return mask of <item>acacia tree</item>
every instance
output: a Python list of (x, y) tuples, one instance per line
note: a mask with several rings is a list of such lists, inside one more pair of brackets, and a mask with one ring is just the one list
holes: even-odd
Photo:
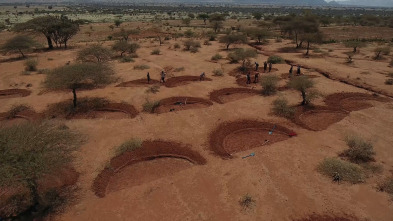
[(131, 54), (136, 52), (140, 47), (137, 43), (129, 43), (125, 41), (117, 41), (112, 47), (113, 50), (121, 53), (121, 58), (125, 52), (126, 54), (126, 52)]
[(314, 33), (306, 33), (301, 36), (301, 40), (307, 42), (306, 55), (309, 55), (310, 44), (313, 43), (318, 43), (322, 42), (322, 39), (323, 37), (321, 32), (318, 32)]
[(366, 43), (359, 40), (351, 40), (344, 42), (345, 47), (349, 48), (353, 48), (353, 53), (356, 53), (358, 48), (365, 47), (366, 45)]
[(319, 23), (317, 19), (313, 16), (309, 15), (305, 15), (307, 16), (303, 16), (291, 17), (289, 21), (280, 23), (281, 27), (283, 33), (287, 33), (289, 36), (293, 36), (295, 41), (296, 47), (297, 48), (303, 47), (302, 46), (303, 41), (302, 39), (302, 35), (306, 35), (316, 33), (320, 32), (319, 31)]
[(288, 86), (300, 92), (301, 92), (302, 99), (303, 99), (301, 104), (303, 105), (307, 105), (309, 104), (311, 99), (315, 93), (310, 93), (309, 94), (310, 90), (308, 90), (314, 86), (314, 83), (309, 77), (305, 76), (300, 76), (293, 78), (288, 82)]
[(246, 69), (245, 64), (246, 64), (246, 60), (250, 58), (255, 58), (257, 55), (257, 53), (255, 49), (250, 49), (252, 48), (247, 49), (239, 48), (241, 49), (237, 49), (228, 55), (228, 59), (233, 63), (240, 61), (242, 61), (242, 67), (241, 65), (242, 70), (244, 70)]
[(253, 16), (256, 20), (260, 20), (262, 18), (263, 14), (259, 12), (255, 12), (252, 14)]
[(221, 14), (213, 14), (209, 16), (209, 21), (211, 25), (215, 32), (218, 32), (223, 26), (223, 21), (225, 21), (225, 16)]
[(228, 50), (230, 45), (233, 44), (247, 43), (247, 36), (243, 34), (228, 34), (221, 37), (220, 37), (219, 41), (220, 43), (224, 43), (226, 45), (226, 49)]
[(140, 33), (140, 31), (136, 29), (133, 29), (127, 30), (123, 28), (122, 27), (120, 31), (113, 34), (114, 37), (118, 37), (126, 41), (128, 41), (130, 35), (135, 35)]
[(263, 39), (264, 40), (272, 34), (267, 30), (262, 28), (248, 28), (247, 30), (246, 28), (244, 32), (248, 35), (254, 37), (257, 41), (258, 44), (261, 44)]
[(114, 21), (115, 26), (118, 27), (123, 23), (121, 20), (117, 19)]
[(3, 51), (6, 53), (18, 52), (23, 56), (21, 57), (25, 58), (25, 55), (23, 51), (28, 50), (39, 45), (35, 40), (28, 36), (24, 35), (18, 35), (14, 37), (5, 42), (1, 49)]
[(113, 69), (109, 66), (105, 64), (95, 63), (75, 63), (77, 64), (68, 65), (54, 69), (47, 76), (44, 85), (49, 89), (68, 89), (72, 90), (73, 96), (73, 108), (77, 107), (77, 97), (76, 90), (81, 88), (88, 87), (94, 87), (103, 86), (113, 82), (114, 78), (113, 77), (114, 73)]
[[(34, 216), (31, 211), (41, 214), (57, 204), (53, 198), (53, 189), (49, 190), (44, 186), (40, 185), (43, 176), (47, 175), (60, 176), (56, 173), (65, 166), (69, 165), (72, 159), (72, 152), (76, 150), (80, 145), (81, 141), (77, 134), (69, 130), (47, 122), (45, 123), (30, 123), (20, 124), (9, 127), (0, 127), (0, 188), (3, 187), (17, 190), (21, 187), (26, 187), (29, 192), (26, 194), (16, 191), (13, 196), (7, 200), (0, 202), (0, 216), (3, 218), (10, 218), (13, 220), (26, 220), (18, 216), (25, 213), (27, 215)], [(47, 194), (51, 192), (52, 200)], [(33, 220), (38, 217), (29, 217)], [(60, 192), (56, 189), (56, 195)]]
[(112, 55), (112, 52), (108, 49), (99, 44), (93, 44), (79, 51), (77, 55), (77, 59), (78, 61), (87, 62), (92, 62), (101, 63), (106, 62), (110, 60)]
[(209, 19), (209, 15), (204, 13), (205, 14), (200, 14), (199, 13), (198, 18), (203, 20), (205, 25), (206, 25), (206, 21)]

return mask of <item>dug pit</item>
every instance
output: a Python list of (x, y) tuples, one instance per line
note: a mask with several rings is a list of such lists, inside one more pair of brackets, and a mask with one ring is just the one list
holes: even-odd
[(192, 109), (204, 108), (212, 105), (214, 104), (210, 101), (205, 99), (193, 97), (172, 97), (163, 99), (159, 102), (159, 107), (155, 108), (154, 113), (158, 113), (158, 114), (177, 111)]
[(148, 86), (160, 83), (158, 80), (155, 80), (151, 79), (149, 83), (145, 77), (144, 79), (140, 79), (124, 82), (123, 82), (115, 86), (118, 87), (127, 87), (144, 86)]
[(170, 88), (179, 86), (186, 85), (193, 82), (200, 82), (211, 81), (213, 80), (209, 78), (205, 78), (205, 79), (201, 81), (199, 76), (179, 76), (177, 77), (172, 77), (166, 80), (165, 85), (165, 86)]
[(336, 107), (346, 111), (355, 111), (365, 109), (374, 106), (372, 102), (388, 102), (391, 100), (390, 99), (371, 94), (359, 93), (345, 92), (347, 93), (336, 93), (328, 95), (324, 100), (327, 105), (332, 107)]
[(225, 89), (216, 90), (211, 92), (210, 95), (210, 100), (211, 100), (220, 104), (222, 104), (237, 100), (242, 99), (262, 93), (258, 90), (246, 88), (223, 88)]
[(7, 98), (22, 97), (30, 96), (31, 92), (30, 90), (22, 89), (8, 89), (4, 90), (0, 90), (0, 99), (3, 98)]

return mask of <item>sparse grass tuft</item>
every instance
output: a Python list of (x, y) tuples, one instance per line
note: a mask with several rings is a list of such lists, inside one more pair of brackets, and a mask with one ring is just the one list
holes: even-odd
[(122, 154), (127, 151), (133, 151), (141, 147), (142, 145), (142, 140), (138, 138), (134, 138), (132, 139), (127, 141), (122, 144), (116, 148), (116, 156), (118, 156)]
[(385, 82), (386, 85), (393, 85), (393, 78), (389, 78), (391, 79), (387, 79)]
[(176, 68), (175, 67), (174, 72), (180, 72), (185, 70), (185, 68), (183, 67), (178, 67), (180, 68)]
[(155, 110), (160, 104), (160, 102), (158, 101), (152, 101), (154, 102), (147, 100), (146, 101), (144, 105), (143, 103), (143, 111), (150, 113), (153, 113)]
[(179, 49), (181, 47), (179, 43), (175, 43), (174, 46), (175, 49)]
[(393, 197), (393, 177), (388, 177), (390, 178), (386, 178), (385, 180), (378, 184), (378, 190), (384, 192), (388, 193), (389, 194)]
[(361, 167), (355, 164), (336, 158), (325, 158), (324, 161), (319, 164), (317, 168), (320, 173), (327, 176), (332, 177), (332, 179), (336, 172), (337, 173), (338, 173), (342, 181), (344, 181), (349, 182), (353, 184), (360, 183), (364, 181), (365, 175)]
[(365, 140), (359, 136), (355, 135), (351, 135), (346, 137), (346, 142), (349, 147), (350, 148), (341, 153), (341, 157), (342, 156), (346, 158), (350, 161), (357, 164), (362, 163), (366, 163), (374, 160), (375, 150), (374, 152), (373, 146), (371, 142)]
[(212, 56), (211, 60), (216, 61), (217, 61), (223, 58), (223, 56), (217, 53), (218, 54), (216, 54), (213, 56)]
[(25, 71), (37, 71), (38, 60), (34, 59), (27, 59), (24, 63), (25, 67)]
[(252, 208), (255, 204), (255, 200), (248, 194), (244, 195), (239, 201), (239, 203), (243, 210), (247, 210)]
[(275, 115), (280, 116), (287, 118), (291, 118), (294, 116), (295, 110), (294, 108), (289, 106), (288, 104), (288, 100), (286, 98), (282, 97), (279, 98), (273, 101), (273, 106), (272, 110)]
[(155, 94), (159, 92), (160, 86), (158, 85), (154, 85), (152, 86), (147, 89), (146, 88), (146, 93), (151, 93)]
[(135, 65), (134, 68), (136, 70), (143, 70), (151, 68), (150, 67), (150, 66), (143, 64), (141, 65)]
[(217, 69), (213, 70), (213, 76), (220, 76), (220, 77), (224, 75), (224, 73), (222, 69)]
[(160, 49), (156, 48), (158, 49), (154, 49), (151, 53), (151, 55), (160, 55), (161, 53)]
[(123, 56), (125, 57), (121, 57), (120, 62), (124, 63), (133, 62), (134, 62), (134, 59), (132, 57), (128, 56)]

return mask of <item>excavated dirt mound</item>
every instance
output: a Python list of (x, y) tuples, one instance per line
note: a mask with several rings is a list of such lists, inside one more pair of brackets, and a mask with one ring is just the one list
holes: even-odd
[(155, 107), (154, 113), (165, 113), (173, 111), (185, 110), (190, 109), (194, 109), (207, 107), (212, 105), (214, 104), (210, 101), (205, 99), (193, 97), (169, 97), (171, 98), (166, 98), (160, 101), (159, 105), (156, 109)]
[(179, 76), (177, 77), (172, 77), (166, 80), (165, 85), (165, 86), (170, 88), (179, 86), (188, 84), (194, 82), (212, 81), (212, 79), (208, 78), (203, 79), (205, 80), (200, 81), (200, 77), (198, 76)]
[[(218, 126), (210, 135), (210, 146), (211, 150), (218, 155), (223, 158), (232, 158), (231, 154), (237, 152), (242, 151), (256, 147), (271, 144), (285, 140), (289, 138), (294, 135), (293, 131), (285, 127), (271, 123), (267, 122), (263, 122), (248, 120), (240, 120), (242, 121), (228, 122), (224, 123)], [(273, 130), (272, 134), (268, 133)]]
[(223, 88), (225, 89), (216, 90), (211, 92), (210, 95), (210, 100), (222, 104), (232, 101), (241, 99), (252, 96), (257, 95), (261, 93), (259, 90), (257, 90), (246, 88)]
[(381, 97), (377, 95), (368, 94), (362, 93), (355, 93), (348, 92), (344, 93), (337, 93), (328, 95), (324, 100), (327, 105), (332, 107), (336, 107), (346, 111), (355, 111), (368, 108), (373, 106), (372, 101), (387, 102), (391, 101), (389, 100), (391, 99)]
[(29, 96), (31, 93), (31, 91), (26, 89), (7, 89), (5, 90), (0, 90), (0, 99), (3, 98), (23, 97)]
[(338, 216), (330, 215), (324, 215), (312, 214), (314, 215), (310, 215), (310, 216), (298, 219), (293, 219), (293, 221), (358, 221), (359, 219), (355, 217), (347, 215)]
[(238, 78), (245, 76), (249, 71), (251, 74), (252, 80), (256, 72), (259, 72), (260, 76), (260, 77), (265, 73), (273, 73), (278, 71), (278, 69), (276, 68), (272, 68), (271, 72), (268, 71), (268, 69), (265, 71), (264, 72), (263, 66), (258, 68), (258, 71), (255, 71), (255, 68), (245, 71), (243, 71), (238, 68), (236, 68), (229, 72), (228, 75)]
[[(299, 76), (305, 76), (309, 78), (317, 78), (321, 76), (315, 75), (307, 74), (303, 74)], [(289, 79), (290, 77), (289, 78), (289, 73), (283, 73), (282, 75), (281, 73), (281, 78), (284, 79)], [(292, 75), (292, 76), (296, 76), (295, 70), (293, 74)]]
[(315, 131), (319, 131), (327, 129), (331, 125), (340, 121), (345, 118), (348, 114), (348, 112), (335, 108), (318, 106), (314, 107), (304, 107), (300, 106), (302, 107), (297, 107), (294, 119), (295, 123), (307, 129)]
[[(131, 152), (129, 151), (125, 152), (122, 154), (111, 159), (110, 164), (110, 168), (106, 168), (98, 175), (94, 181), (92, 188), (96, 195), (100, 197), (104, 197), (107, 191), (107, 187), (111, 180), (113, 176), (117, 175), (122, 169), (128, 166), (133, 165), (140, 162), (152, 160), (158, 158), (173, 158), (182, 159), (187, 161), (193, 164), (201, 165), (206, 164), (206, 160), (197, 152), (193, 150), (186, 146), (179, 143), (163, 141), (157, 140), (159, 141), (144, 141), (141, 148), (135, 150)], [(149, 180), (147, 172), (144, 177), (145, 180)], [(167, 166), (169, 168), (173, 168), (177, 165)], [(117, 188), (115, 185), (114, 189), (119, 188), (117, 183)], [(126, 179), (120, 176), (122, 178), (119, 180), (124, 180)], [(118, 180), (113, 182), (118, 183)]]
[(144, 79), (139, 79), (131, 81), (123, 82), (115, 86), (118, 87), (126, 87), (143, 86), (147, 86), (156, 84), (161, 83), (157, 80), (150, 79), (150, 83), (148, 83), (146, 78), (142, 78)]
[(236, 83), (240, 86), (247, 87), (251, 86), (252, 87), (256, 87), (260, 85), (260, 82), (259, 81), (255, 83), (254, 80), (254, 76), (252, 76), (251, 79), (251, 84), (248, 84), (246, 83), (247, 81), (246, 77), (240, 77), (236, 79)]

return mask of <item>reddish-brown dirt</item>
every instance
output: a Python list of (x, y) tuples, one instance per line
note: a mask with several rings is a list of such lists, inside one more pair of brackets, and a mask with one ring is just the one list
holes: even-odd
[(106, 168), (98, 175), (94, 181), (92, 188), (96, 195), (100, 197), (104, 197), (106, 193), (107, 186), (112, 176), (117, 173), (125, 167), (144, 161), (151, 160), (158, 158), (177, 158), (185, 160), (190, 162), (193, 164), (197, 164), (201, 165), (206, 164), (206, 160), (197, 152), (191, 149), (187, 146), (183, 145), (179, 143), (157, 140), (158, 141), (144, 141), (140, 148), (131, 152), (127, 151), (122, 154), (111, 159), (110, 164), (110, 168)]
[[(237, 152), (247, 150), (255, 147), (264, 145), (268, 145), (288, 139), (293, 132), (293, 131), (283, 126), (272, 123), (266, 122), (262, 122), (250, 120), (240, 120), (242, 121), (226, 122), (218, 126), (210, 135), (209, 141), (211, 150), (216, 154), (223, 158), (232, 158), (231, 154)], [(273, 133), (270, 136), (268, 132), (274, 129)]]
[(160, 82), (158, 80), (154, 80), (152, 79), (151, 78), (150, 83), (148, 83), (146, 78), (142, 78), (144, 79), (139, 79), (125, 82), (119, 83), (121, 84), (116, 85), (116, 87), (125, 87), (142, 86), (147, 86), (157, 84)]
[(21, 97), (25, 97), (30, 95), (31, 93), (31, 91), (26, 89), (8, 89), (4, 90), (0, 90), (0, 99), (3, 98)]
[(210, 95), (210, 100), (222, 104), (235, 100), (238, 100), (243, 98), (260, 94), (260, 91), (252, 89), (244, 88), (223, 88), (225, 89), (216, 90), (211, 92)]
[(214, 104), (210, 101), (202, 98), (190, 97), (169, 97), (171, 98), (167, 98), (160, 100), (160, 104), (154, 111), (154, 113), (164, 113), (174, 111), (202, 108), (207, 107), (212, 105)]
[[(248, 71), (242, 71), (238, 68), (236, 68), (234, 69), (227, 74), (229, 75), (238, 78), (239, 78), (247, 74), (247, 72), (250, 72), (252, 77), (255, 75), (255, 68)], [(269, 72), (268, 70), (264, 71), (263, 66), (258, 68), (258, 72), (260, 73), (260, 77), (261, 77), (263, 73), (273, 73), (277, 71), (279, 70), (276, 68), (271, 68), (273, 69)]]
[[(307, 76), (309, 78), (316, 78), (321, 77), (317, 75), (303, 74), (300, 76)], [(281, 78), (284, 79), (289, 79), (290, 77), (289, 78), (289, 73), (283, 73), (282, 75), (281, 73)], [(294, 73), (293, 72), (292, 76), (296, 76), (295, 70)]]
[(348, 112), (335, 108), (318, 106), (310, 107), (306, 107), (300, 106), (296, 108), (294, 119), (294, 122), (299, 125), (307, 129), (315, 131), (319, 131), (327, 129), (331, 125), (340, 121), (345, 118), (348, 114)]
[(339, 108), (346, 111), (355, 111), (371, 107), (374, 106), (369, 102), (372, 101), (386, 102), (390, 101), (390, 99), (381, 97), (377, 95), (368, 94), (362, 93), (352, 93), (348, 92), (346, 93), (336, 93), (328, 95), (324, 100), (327, 105), (333, 107)]
[(259, 86), (259, 82), (256, 82), (255, 84), (254, 79), (255, 79), (254, 77), (256, 76), (251, 76), (251, 84), (247, 84), (246, 81), (247, 83), (246, 77), (240, 77), (236, 79), (236, 82), (239, 86), (248, 87), (250, 86), (253, 87)]
[(2, 113), (0, 113), (0, 120), (8, 120), (19, 118), (27, 120), (37, 120), (41, 118), (42, 117), (41, 114), (35, 112), (34, 110), (30, 109), (25, 109), (27, 110), (23, 110), (16, 113), (15, 114), (11, 119), (9, 119), (10, 114), (8, 112)]
[(200, 77), (198, 76), (179, 76), (177, 77), (172, 77), (166, 80), (165, 85), (165, 86), (170, 88), (179, 86), (188, 84), (194, 82), (212, 81), (212, 79), (208, 78), (203, 79), (205, 80), (200, 81)]
[(347, 215), (338, 216), (326, 215), (312, 214), (314, 215), (310, 215), (307, 217), (302, 218), (298, 219), (293, 219), (293, 221), (358, 221), (359, 219), (355, 217)]

